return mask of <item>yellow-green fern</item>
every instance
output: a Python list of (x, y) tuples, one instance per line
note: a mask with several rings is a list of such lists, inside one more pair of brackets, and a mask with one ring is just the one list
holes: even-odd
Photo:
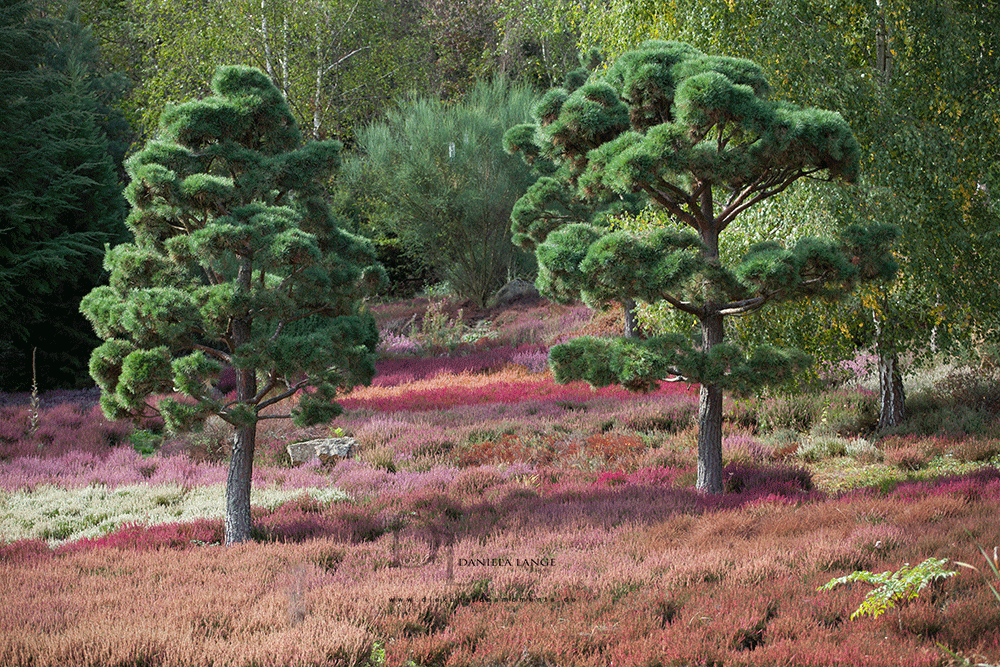
[(912, 568), (907, 563), (896, 572), (889, 571), (877, 574), (867, 571), (856, 571), (843, 577), (834, 579), (819, 588), (820, 591), (830, 590), (844, 584), (856, 582), (864, 582), (875, 586), (858, 608), (851, 616), (852, 620), (860, 616), (869, 615), (876, 618), (899, 602), (917, 598), (924, 588), (933, 581), (954, 576), (957, 572), (945, 569), (948, 560), (929, 558)]

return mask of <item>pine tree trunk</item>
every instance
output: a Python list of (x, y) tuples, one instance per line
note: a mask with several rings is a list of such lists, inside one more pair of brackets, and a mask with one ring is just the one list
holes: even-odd
[(252, 476), (252, 468), (255, 445), (256, 425), (241, 427), (236, 430), (228, 472), (226, 492), (225, 539), (227, 545), (245, 542), (251, 540), (251, 521), (250, 500)]
[(905, 416), (904, 406), (905, 402), (905, 395), (902, 377), (899, 367), (898, 355), (893, 351), (878, 349), (878, 364), (880, 395), (880, 411), (878, 427), (879, 431), (901, 425)]
[[(723, 389), (717, 385), (702, 385), (700, 392), (699, 409), (698, 454), (697, 489), (702, 492), (715, 494), (723, 492), (722, 453)], [(720, 314), (712, 314), (701, 321), (703, 350), (707, 352), (715, 345), (722, 342), (724, 334), (723, 319)]]
[[(251, 540), (251, 526), (250, 503), (252, 472), (256, 433), (256, 421), (249, 424), (238, 426), (234, 435), (233, 446), (227, 477), (226, 496), (225, 537), (227, 545), (245, 542)], [(236, 371), (236, 397), (239, 404), (253, 405), (257, 390), (256, 370), (239, 367)], [(252, 317), (247, 316), (233, 318), (231, 325), (231, 332), (234, 350), (251, 340)], [(253, 263), (251, 257), (244, 257), (237, 276), (237, 286), (242, 294), (249, 294)]]
[[(723, 492), (722, 453), (723, 390), (721, 386), (713, 384), (708, 385), (702, 384), (699, 402), (698, 465), (696, 488), (703, 493), (719, 494)], [(704, 188), (699, 204), (701, 212), (708, 224), (701, 227), (700, 235), (705, 247), (704, 256), (709, 263), (719, 264), (719, 239), (720, 227), (714, 219), (712, 187)], [(701, 317), (702, 351), (706, 353), (724, 340), (724, 320), (712, 300), (712, 280), (705, 280), (706, 293), (705, 314)]]
[(625, 337), (630, 338), (637, 338), (638, 334), (636, 318), (636, 302), (632, 299), (627, 299), (622, 305), (624, 311), (625, 327)]

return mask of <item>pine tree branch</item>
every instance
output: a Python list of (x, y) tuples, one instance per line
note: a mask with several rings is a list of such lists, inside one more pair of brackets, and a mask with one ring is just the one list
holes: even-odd
[(727, 316), (733, 315), (738, 316), (745, 315), (762, 307), (769, 301), (772, 295), (766, 295), (727, 304), (718, 311), (720, 315)]
[(276, 403), (280, 402), (296, 393), (303, 388), (310, 384), (308, 378), (299, 382), (294, 385), (290, 385), (287, 390), (257, 405), (258, 411)]
[(191, 349), (203, 352), (210, 356), (222, 361), (230, 365), (232, 361), (231, 355), (211, 347), (196, 343), (189, 346)]
[[(692, 206), (687, 194), (684, 190), (666, 182), (661, 179), (658, 187), (651, 184), (642, 184), (642, 189), (667, 210), (674, 217), (695, 229), (699, 229), (697, 218), (680, 207), (682, 203)], [(661, 190), (662, 186), (666, 190)]]
[(819, 167), (809, 170), (802, 169), (786, 170), (779, 170), (778, 174), (770, 175), (768, 171), (750, 185), (732, 196), (726, 204), (722, 212), (717, 218), (720, 225), (720, 231), (724, 230), (741, 212), (783, 191), (800, 178), (808, 176), (821, 170)]
[(660, 296), (672, 306), (680, 311), (701, 317), (704, 313), (704, 309), (696, 307), (689, 302), (682, 301), (672, 295), (663, 293)]
[(258, 403), (276, 386), (278, 377), (276, 369), (271, 371), (270, 376), (266, 385), (258, 391), (251, 401), (254, 405)]

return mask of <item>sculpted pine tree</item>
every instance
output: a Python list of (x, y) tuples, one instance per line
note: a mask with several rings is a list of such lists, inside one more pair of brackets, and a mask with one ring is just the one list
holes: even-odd
[(747, 60), (708, 56), (683, 43), (651, 41), (624, 55), (604, 73), (595, 73), (578, 90), (553, 89), (535, 108), (536, 125), (513, 128), (506, 137), (508, 148), (558, 164), (554, 177), (583, 197), (606, 197), (608, 193), (641, 193), (650, 204), (666, 212), (679, 227), (633, 233), (592, 224), (564, 223), (552, 215), (515, 217), (513, 234), (526, 247), (534, 247), (539, 265), (538, 287), (557, 300), (665, 302), (699, 319), (701, 330), (700, 345), (678, 335), (616, 340), (585, 337), (552, 348), (551, 362), (559, 382), (583, 379), (596, 386), (618, 383), (635, 390), (650, 390), (670, 375), (700, 383), (698, 489), (715, 494), (723, 490), (721, 446), (723, 391), (747, 392), (780, 381), (809, 361), (800, 351), (763, 346), (746, 352), (724, 341), (724, 318), (761, 309), (766, 303), (808, 297), (842, 295), (860, 281), (891, 277), (896, 268), (887, 248), (896, 235), (895, 227), (850, 227), (836, 240), (804, 238), (788, 246), (777, 240), (757, 245), (733, 266), (724, 266), (719, 251), (719, 236), (742, 211), (780, 193), (802, 177), (853, 180), (858, 173), (859, 147), (840, 114), (768, 100), (769, 86), (759, 66)]
[[(260, 70), (223, 66), (212, 80), (213, 97), (172, 107), (162, 115), (159, 136), (127, 162), (131, 182), (125, 193), (133, 208), (127, 221), (136, 241), (110, 249), (105, 260), (111, 284), (91, 291), (80, 307), (104, 342), (92, 355), (89, 370), (102, 389), (101, 404), (109, 419), (160, 414), (172, 432), (197, 428), (208, 417), (216, 414), (235, 428), (226, 492), (226, 543), (250, 540), (250, 491), (257, 421), (286, 415), (262, 414), (263, 409), (298, 394), (298, 404), (290, 411), (297, 424), (314, 424), (334, 418), (341, 410), (333, 399), (339, 390), (371, 381), (378, 333), (372, 317), (360, 304), (366, 289), (377, 287), (385, 277), (367, 243), (339, 229), (323, 197), (322, 184), (339, 165), (340, 144), (333, 141), (301, 143), (300, 132), (281, 94)], [(212, 384), (224, 364), (236, 369), (236, 398), (225, 398)], [(150, 396), (174, 392), (184, 395), (153, 402)]]

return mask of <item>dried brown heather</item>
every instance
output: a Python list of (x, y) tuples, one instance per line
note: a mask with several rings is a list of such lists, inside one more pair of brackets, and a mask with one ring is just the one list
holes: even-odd
[[(395, 542), (391, 531), (358, 541), (348, 534), (296, 543), (148, 550), (97, 548), (52, 554), (32, 544), (3, 547), (0, 557), (0, 664), (14, 667), (60, 665), (364, 665), (376, 644), (384, 648), (387, 665), (553, 664), (563, 666), (673, 664), (852, 666), (941, 665), (943, 655), (937, 645), (992, 663), (1000, 659), (1000, 606), (987, 588), (983, 573), (967, 570), (922, 594), (917, 601), (876, 619), (848, 620), (869, 588), (861, 586), (820, 593), (817, 586), (860, 567), (881, 573), (930, 556), (974, 561), (980, 544), (1000, 544), (998, 480), (984, 477), (911, 486), (880, 497), (860, 494), (802, 503), (779, 498), (752, 501), (736, 509), (699, 510), (695, 505), (678, 504), (674, 515), (616, 514), (616, 494), (643, 508), (645, 500), (625, 486), (587, 492), (582, 485), (548, 497), (530, 496), (527, 506), (475, 504), (475, 512), (494, 512), (491, 518), (453, 524), (455, 544), (437, 550), (416, 531)], [(517, 562), (549, 558), (551, 566), (518, 567)], [(471, 491), (496, 479), (466, 479)]]

